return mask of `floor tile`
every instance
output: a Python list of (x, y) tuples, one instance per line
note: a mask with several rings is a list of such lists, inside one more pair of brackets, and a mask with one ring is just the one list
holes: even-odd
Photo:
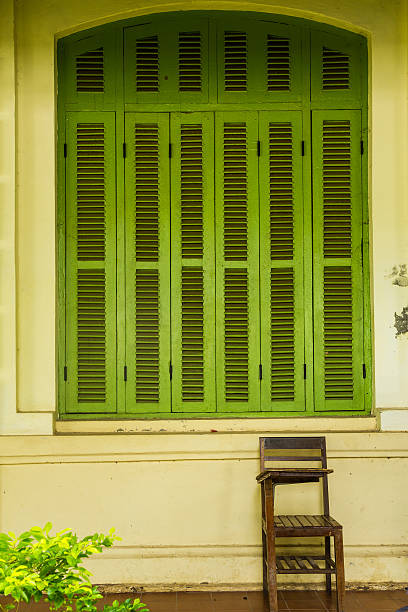
[(177, 612), (188, 612), (192, 611), (209, 612), (214, 612), (214, 604), (210, 592), (181, 592), (177, 594)]
[(290, 610), (327, 610), (323, 602), (317, 595), (315, 591), (284, 591), (283, 594), (284, 599), (287, 605)]
[[(139, 598), (147, 605), (151, 612), (268, 612), (265, 608), (263, 595), (262, 591), (218, 592), (187, 592), (160, 593), (154, 592), (139, 592), (112, 594), (105, 596), (98, 604), (98, 608), (102, 608), (105, 603), (112, 603), (115, 599), (122, 601), (128, 598), (132, 599)], [(398, 609), (408, 605), (408, 594), (403, 590), (396, 591), (346, 591), (345, 598), (345, 612), (397, 612)], [(335, 588), (330, 596), (324, 591), (278, 591), (279, 612), (337, 612)], [(45, 603), (35, 604), (35, 611), (32, 605), (21, 604), (18, 612), (48, 612), (48, 607)], [(4, 604), (4, 598), (0, 597), (0, 602)]]
[[(336, 590), (333, 590), (331, 594), (332, 595), (328, 594), (324, 591), (316, 591), (317, 597), (324, 603), (325, 609), (331, 612), (337, 612)], [(356, 593), (346, 591), (344, 600), (345, 608), (346, 612), (361, 612), (361, 605), (358, 601), (356, 597)]]
[(244, 612), (249, 612), (250, 608), (249, 597), (247, 592), (216, 592), (211, 594), (214, 605), (215, 611), (228, 611), (233, 609), (237, 612), (243, 611)]

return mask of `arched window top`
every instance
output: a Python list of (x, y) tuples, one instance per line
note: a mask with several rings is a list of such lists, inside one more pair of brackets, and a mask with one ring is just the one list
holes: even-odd
[(122, 21), (74, 34), (59, 41), (59, 101), (65, 109), (112, 110), (121, 105), (181, 105), (248, 104), (301, 104), (307, 102), (315, 108), (360, 108), (366, 96), (366, 69), (367, 47), (365, 38), (348, 31), (301, 19), (277, 15), (253, 13), (191, 11), (175, 13), (165, 13)]

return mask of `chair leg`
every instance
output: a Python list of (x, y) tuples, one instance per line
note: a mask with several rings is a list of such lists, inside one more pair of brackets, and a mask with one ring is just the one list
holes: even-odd
[(263, 577), (263, 589), (265, 597), (267, 596), (268, 589), (267, 574), (267, 558), (266, 537), (264, 532), (262, 528), (262, 555)]
[(334, 537), (335, 553), (336, 575), (336, 584), (337, 606), (337, 612), (344, 612), (345, 579), (344, 564), (343, 539), (343, 535), (341, 529), (335, 531)]
[[(325, 548), (326, 566), (327, 570), (330, 566), (328, 559), (330, 558), (331, 552), (330, 540), (330, 536), (326, 537), (325, 538)], [(331, 575), (330, 573), (326, 574), (326, 592), (330, 594), (332, 590)]]
[(274, 487), (269, 479), (265, 484), (265, 514), (266, 532), (265, 536), (266, 544), (266, 571), (267, 589), (269, 612), (278, 612), (277, 582), (276, 567), (276, 552), (275, 543), (274, 520)]

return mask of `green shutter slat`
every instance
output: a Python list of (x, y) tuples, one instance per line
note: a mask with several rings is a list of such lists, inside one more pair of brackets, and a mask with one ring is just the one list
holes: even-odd
[[(182, 267), (181, 288), (181, 344), (182, 348), (181, 359), (181, 376), (182, 402), (204, 402), (204, 294), (203, 271), (202, 267)], [(173, 360), (177, 359), (176, 355)]]
[(323, 46), (322, 49), (322, 86), (323, 90), (342, 90), (350, 88), (350, 57), (345, 53)]
[(243, 123), (229, 123), (225, 122), (223, 128), (223, 188), (224, 211), (223, 218), (224, 244), (224, 257), (226, 261), (246, 261), (248, 254), (248, 161), (247, 156), (248, 142), (247, 125)]
[(257, 146), (258, 134), (258, 123), (257, 112), (245, 113), (216, 113), (216, 164), (215, 168), (216, 182), (216, 249), (217, 271), (216, 275), (217, 341), (217, 411), (222, 412), (245, 412), (259, 410), (259, 365), (260, 361), (259, 336), (259, 306), (258, 285), (259, 263), (258, 170)]
[(186, 259), (203, 258), (203, 214), (204, 210), (203, 191), (203, 130), (201, 124), (182, 124), (180, 128), (179, 141), (178, 145), (180, 158), (180, 188), (179, 197), (181, 208), (181, 242), (182, 258)]
[(352, 221), (351, 150), (350, 120), (345, 121), (323, 121), (323, 145), (322, 149), (323, 159), (323, 249), (325, 257), (351, 257), (352, 230), (351, 225)]
[(103, 261), (105, 257), (105, 131), (104, 124), (88, 123), (77, 125), (76, 157), (77, 161), (76, 175), (77, 189), (77, 256), (79, 261), (93, 260), (98, 261)]
[(302, 82), (301, 39), (300, 30), (293, 26), (261, 20), (247, 20), (244, 25), (242, 20), (232, 17), (227, 20), (220, 20), (217, 25), (218, 102), (242, 104), (246, 102), (252, 103), (302, 101)]
[(157, 262), (159, 258), (159, 238), (160, 198), (159, 194), (160, 186), (160, 137), (158, 124), (135, 123), (133, 137), (134, 141), (135, 205), (135, 255), (137, 261), (152, 261)]
[(362, 76), (366, 70), (367, 50), (367, 42), (363, 37), (345, 33), (339, 35), (317, 30), (311, 30), (311, 100), (313, 108), (360, 108), (363, 102), (362, 95), (364, 91)]
[(178, 62), (179, 92), (201, 92), (202, 86), (202, 44), (200, 31), (195, 31), (191, 32), (179, 32), (178, 41)]
[(77, 92), (96, 93), (104, 92), (104, 81), (105, 77), (104, 72), (104, 51), (103, 47), (99, 47), (98, 49), (87, 51), (81, 54), (76, 57), (76, 88)]
[(304, 245), (303, 230), (303, 198), (301, 146), (302, 136), (302, 118), (299, 112), (280, 112), (260, 112), (259, 136), (261, 143), (260, 170), (260, 237), (261, 251), (260, 255), (261, 333), (261, 359), (263, 366), (263, 378), (261, 384), (261, 410), (281, 412), (305, 410), (305, 396), (303, 372), (304, 354), (304, 317), (303, 272)]
[(126, 362), (128, 375), (126, 385), (126, 413), (145, 413), (171, 412), (169, 371), (170, 359), (170, 264), (169, 260), (170, 244), (168, 228), (170, 223), (169, 192), (169, 116), (165, 114), (149, 113), (128, 113), (126, 117), (125, 133), (127, 153), (125, 164), (125, 200), (126, 218), (125, 229), (126, 251)]
[(135, 70), (136, 92), (159, 92), (159, 43), (158, 36), (154, 35), (136, 40), (135, 51)]
[(324, 364), (324, 394), (325, 400), (353, 400), (354, 392), (353, 369), (353, 327), (352, 276), (350, 267), (333, 266), (324, 268), (323, 289), (323, 304), (324, 318), (323, 322), (324, 332), (324, 349), (325, 353)]
[(247, 91), (247, 32), (232, 31), (224, 31), (224, 87), (225, 91), (236, 92), (243, 92)]
[(159, 404), (160, 400), (160, 299), (159, 270), (137, 269), (135, 280), (135, 398), (136, 404)]
[(122, 66), (116, 54), (116, 46), (117, 38), (121, 34), (110, 26), (104, 30), (90, 34), (81, 32), (59, 42), (59, 53), (64, 62), (60, 68), (60, 74), (64, 76), (59, 85), (59, 102), (63, 104), (65, 111), (75, 110), (79, 111), (96, 110), (103, 111), (115, 109), (116, 87), (117, 76), (122, 70)]
[(225, 382), (224, 399), (226, 403), (240, 403), (247, 404), (249, 399), (249, 311), (248, 270), (240, 268), (225, 268), (224, 275), (224, 353), (225, 357), (224, 368)]
[(276, 36), (271, 34), (267, 34), (267, 87), (268, 91), (290, 91), (291, 87), (291, 56), (290, 39)]
[(187, 103), (191, 102), (200, 103), (208, 102), (209, 89), (208, 48), (208, 19), (183, 16), (176, 18), (166, 16), (144, 24), (125, 28), (124, 47), (125, 68), (124, 72), (125, 100), (127, 104)]
[(174, 113), (171, 117), (171, 133), (172, 149), (171, 168), (172, 184), (171, 195), (173, 204), (171, 233), (172, 241), (172, 316), (173, 412), (215, 412), (215, 345), (214, 328), (215, 318), (214, 295), (214, 201), (213, 180), (214, 158), (213, 154), (214, 140), (213, 113)]
[(93, 403), (105, 403), (106, 398), (106, 301), (105, 274), (104, 270), (93, 269), (79, 269), (77, 275), (77, 349), (78, 367), (77, 397), (80, 404)]
[(295, 339), (294, 274), (292, 268), (278, 268), (271, 270), (270, 286), (271, 290), (270, 301), (271, 305), (270, 316), (271, 333), (270, 338), (271, 374), (270, 397), (272, 402), (285, 401), (295, 401), (295, 343), (297, 339)]
[(361, 242), (362, 237), (361, 168), (360, 142), (361, 136), (361, 119), (359, 111), (314, 111), (312, 117), (314, 170), (313, 177), (314, 263), (315, 351), (315, 410), (364, 410), (363, 351), (363, 288)]
[(67, 267), (66, 279), (67, 327), (67, 388), (66, 413), (102, 413), (116, 412), (116, 252), (115, 137), (114, 115), (110, 113), (68, 113), (66, 130), (69, 155), (67, 159), (66, 179)]

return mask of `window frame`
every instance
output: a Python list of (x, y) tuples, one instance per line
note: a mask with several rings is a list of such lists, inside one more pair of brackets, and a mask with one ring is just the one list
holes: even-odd
[[(208, 418), (230, 418), (332, 416), (362, 416), (371, 414), (372, 392), (372, 343), (370, 297), (370, 267), (368, 189), (368, 98), (367, 43), (362, 36), (324, 24), (286, 16), (253, 12), (243, 13), (220, 11), (190, 11), (152, 15), (120, 21), (74, 34), (59, 41), (58, 48), (57, 149), (57, 268), (58, 274), (57, 321), (58, 414), (61, 419), (75, 420), (90, 419), (119, 420), (125, 418), (159, 419)], [(305, 410), (297, 412), (260, 411), (256, 412), (172, 412), (138, 413), (122, 412), (82, 414), (66, 412), (65, 374), (66, 362), (66, 287), (65, 166), (64, 145), (66, 141), (65, 126), (65, 113), (80, 110), (75, 102), (66, 102), (66, 90), (67, 84), (64, 73), (69, 62), (68, 46), (82, 40), (86, 35), (95, 33), (107, 36), (118, 63), (122, 67), (123, 57), (123, 42), (125, 29), (146, 22), (166, 19), (170, 23), (192, 18), (227, 22), (229, 18), (244, 26), (248, 19), (285, 23), (299, 30), (300, 42), (307, 66), (303, 74), (303, 92), (306, 84), (311, 82), (311, 69), (313, 46), (308, 44), (311, 31), (323, 39), (337, 36), (353, 45), (358, 40), (361, 46), (361, 95), (359, 107), (361, 111), (363, 155), (361, 169), (363, 231), (362, 250), (363, 257), (364, 345), (364, 359), (366, 374), (364, 389), (364, 409), (357, 411), (332, 410), (319, 412), (314, 407), (313, 375), (308, 373), (305, 383)], [(116, 177), (124, 176), (124, 162), (121, 143), (125, 141), (124, 128), (126, 111), (149, 112), (167, 112), (185, 110), (243, 111), (258, 110), (301, 110), (306, 154), (303, 158), (304, 177), (312, 176), (311, 141), (311, 111), (326, 109), (356, 109), (356, 101), (351, 99), (339, 105), (332, 98), (324, 102), (316, 96), (307, 102), (273, 102), (257, 103), (245, 102), (240, 105), (236, 102), (216, 104), (212, 102), (196, 104), (190, 101), (183, 104), (124, 104), (124, 84), (115, 82), (115, 99), (108, 102), (110, 110), (116, 112)], [(118, 313), (117, 324), (117, 388), (116, 409), (124, 404), (126, 383), (120, 378), (120, 364), (124, 362), (125, 326)], [(305, 290), (304, 317), (313, 322), (312, 287), (312, 252), (304, 256)], [(311, 232), (312, 212), (311, 181), (307, 177), (304, 181), (304, 233)], [(124, 283), (124, 243), (117, 240), (117, 284)], [(313, 364), (313, 325), (309, 323), (305, 327), (306, 360)], [(117, 219), (124, 218), (124, 181), (117, 180)], [(124, 312), (125, 297), (117, 294), (117, 312)], [(210, 98), (214, 95), (216, 74), (209, 77)], [(90, 99), (87, 110), (99, 110), (99, 105)], [(214, 66), (214, 50), (210, 49), (209, 72)], [(214, 41), (214, 31), (210, 29), (209, 39)]]

